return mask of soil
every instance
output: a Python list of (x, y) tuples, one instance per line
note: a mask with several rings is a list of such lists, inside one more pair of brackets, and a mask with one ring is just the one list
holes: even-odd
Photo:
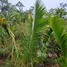
[(45, 65), (44, 67), (60, 67), (59, 64), (47, 64), (49, 65)]
[[(55, 63), (51, 64), (53, 63), (49, 64), (41, 63), (42, 64), (38, 64), (37, 67), (60, 67), (58, 63), (57, 63), (53, 64)], [(6, 57), (7, 56), (0, 56), (0, 67), (3, 67)]]

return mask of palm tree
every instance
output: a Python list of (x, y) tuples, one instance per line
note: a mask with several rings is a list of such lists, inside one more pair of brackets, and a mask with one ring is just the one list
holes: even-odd
[(65, 67), (67, 66), (67, 34), (65, 29), (64, 20), (57, 16), (56, 16), (51, 19), (53, 20), (50, 20), (50, 25), (55, 35), (55, 37), (61, 49), (62, 53), (62, 57), (63, 56), (62, 58), (61, 56), (62, 62), (64, 65), (62, 67), (64, 66)]
[[(33, 18), (33, 20), (30, 20), (29, 28), (28, 29), (29, 29), (29, 33), (26, 34), (27, 36), (26, 36), (27, 37), (25, 41), (25, 37), (23, 38), (24, 39), (23, 42), (24, 42), (24, 45), (23, 45), (23, 53), (22, 53), (23, 54), (23, 59), (26, 60), (25, 62), (31, 65), (31, 67), (33, 67), (34, 62), (36, 62), (36, 58), (37, 58), (37, 51), (39, 49), (38, 47), (39, 47), (39, 45), (43, 45), (42, 37), (40, 35), (42, 33), (45, 26), (49, 23), (47, 22), (47, 18), (44, 17), (46, 16), (46, 11), (45, 11), (45, 8), (44, 5), (42, 4), (41, 0), (36, 0), (36, 3), (35, 3), (35, 9), (34, 9), (33, 17), (32, 18)], [(41, 43), (39, 43), (41, 41)], [(31, 14), (30, 17), (31, 17)], [(28, 34), (29, 34), (29, 35)], [(30, 67), (30, 66), (29, 67)]]

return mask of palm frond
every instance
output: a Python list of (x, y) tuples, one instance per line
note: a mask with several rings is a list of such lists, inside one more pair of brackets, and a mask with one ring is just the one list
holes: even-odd
[[(30, 47), (32, 52), (34, 55), (32, 56), (36, 55), (36, 51), (38, 46), (43, 44), (43, 42), (38, 42), (43, 40), (40, 39), (42, 39), (40, 34), (41, 34), (43, 28), (44, 30), (44, 26), (48, 23), (46, 18), (44, 18), (44, 17), (46, 13), (45, 8), (41, 1), (42, 0), (37, 0), (35, 6), (35, 10), (33, 20), (34, 18), (33, 24), (32, 22), (32, 27), (31, 40), (31, 45), (33, 46)], [(33, 53), (33, 51), (34, 51), (34, 52)]]
[(52, 17), (52, 20), (50, 24), (51, 24), (51, 28), (52, 28), (55, 34), (55, 36), (60, 46), (64, 56), (67, 57), (67, 33), (65, 31), (64, 20), (62, 19), (57, 16), (56, 15), (53, 19)]
[[(32, 61), (33, 63), (34, 61), (37, 56), (37, 52), (39, 45), (43, 45), (42, 37), (41, 34), (44, 28), (48, 23), (47, 18), (45, 18), (46, 14), (45, 8), (41, 1), (42, 0), (36, 0), (34, 12), (33, 16), (33, 20), (31, 24), (30, 22), (30, 25), (28, 29), (30, 28), (29, 32), (30, 31), (31, 32), (26, 35), (30, 34), (29, 35), (26, 40), (27, 41), (24, 41), (25, 44), (23, 48), (24, 48), (24, 53), (23, 54), (25, 55), (23, 56), (29, 58), (30, 62)], [(24, 37), (23, 39), (25, 39)], [(27, 58), (27, 60), (28, 60), (28, 59)]]

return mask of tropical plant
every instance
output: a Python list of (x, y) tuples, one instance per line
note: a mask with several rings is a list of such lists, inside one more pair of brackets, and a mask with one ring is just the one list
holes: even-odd
[(14, 67), (16, 64), (18, 67), (17, 62), (17, 58), (19, 61), (18, 57), (19, 55), (18, 48), (19, 48), (16, 43), (15, 40), (15, 36), (11, 30), (10, 29), (8, 25), (4, 19), (2, 18), (0, 18), (0, 26), (1, 26), (5, 29), (9, 36), (10, 38), (11, 36), (12, 43), (11, 48), (13, 48), (9, 51), (11, 51), (9, 55), (10, 57), (11, 55), (11, 59), (14, 63)]
[[(41, 32), (42, 33), (45, 27), (48, 24), (47, 18), (44, 17), (46, 16), (46, 13), (44, 6), (42, 3), (41, 0), (36, 0), (36, 3), (35, 4), (34, 14), (32, 18), (31, 13), (30, 16), (29, 15), (30, 23), (29, 23), (28, 31), (29, 33), (26, 33), (25, 36), (24, 35), (23, 42), (22, 43), (25, 43), (23, 44), (23, 52), (22, 55), (25, 62), (27, 63), (27, 65), (29, 64), (29, 65), (31, 65), (31, 67), (33, 67), (34, 62), (37, 62), (37, 60), (39, 60), (38, 58), (41, 58), (42, 59), (41, 57), (44, 56), (43, 60), (45, 58), (46, 55), (46, 49), (44, 43), (43, 43), (43, 38), (42, 38)], [(44, 47), (43, 49), (45, 50), (43, 51), (44, 53), (41, 52), (42, 47)], [(27, 38), (25, 39), (25, 38)], [(27, 35), (27, 36), (26, 35)], [(26, 36), (26, 37), (25, 36)], [(29, 67), (30, 67), (30, 66)]]
[(65, 61), (64, 65), (61, 67), (66, 67), (67, 65), (67, 34), (65, 30), (64, 20), (57, 16), (56, 16), (51, 19), (53, 20), (50, 20), (50, 25), (53, 31), (54, 31), (55, 37), (60, 47), (62, 52), (62, 57), (63, 55), (62, 59), (65, 60), (61, 62), (64, 62)]
[[(1, 9), (0, 16), (0, 55), (4, 55), (7, 54), (6, 61), (5, 60), (5, 65), (3, 66), (7, 67), (11, 66), (9, 67), (39, 67), (41, 65), (43, 67), (45, 62), (46, 65), (46, 63), (50, 64), (51, 63), (57, 63), (57, 58), (59, 58), (58, 61), (60, 66), (63, 67), (67, 67), (67, 35), (65, 22), (66, 22), (65, 18), (62, 17), (65, 16), (66, 18), (66, 13), (64, 8), (63, 7), (61, 8), (53, 9), (48, 13), (45, 8), (44, 5), (41, 0), (36, 0), (35, 4), (36, 5), (29, 10), (25, 11), (23, 11), (23, 4), (20, 2), (19, 2), (15, 5), (13, 5), (9, 3), (8, 4), (8, 0), (0, 0), (1, 4), (0, 7), (1, 7), (0, 11)], [(56, 52), (59, 52), (60, 53), (59, 56), (58, 56)], [(57, 57), (53, 59), (53, 55)], [(6, 40), (7, 42), (9, 44), (6, 44)], [(52, 56), (52, 57), (47, 56), (49, 55)], [(16, 8), (18, 7), (19, 9)], [(7, 8), (8, 7), (10, 8)], [(24, 22), (26, 23), (23, 23)]]

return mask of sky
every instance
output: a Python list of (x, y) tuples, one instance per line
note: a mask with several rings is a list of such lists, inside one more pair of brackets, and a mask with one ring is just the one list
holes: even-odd
[[(44, 4), (45, 5), (47, 10), (51, 9), (49, 8), (54, 8), (59, 7), (59, 3), (67, 3), (67, 0), (42, 0)], [(14, 5), (15, 4), (19, 1), (21, 1), (25, 7), (24, 6), (23, 10), (27, 10), (28, 9), (35, 4), (35, 0), (7, 0)]]

